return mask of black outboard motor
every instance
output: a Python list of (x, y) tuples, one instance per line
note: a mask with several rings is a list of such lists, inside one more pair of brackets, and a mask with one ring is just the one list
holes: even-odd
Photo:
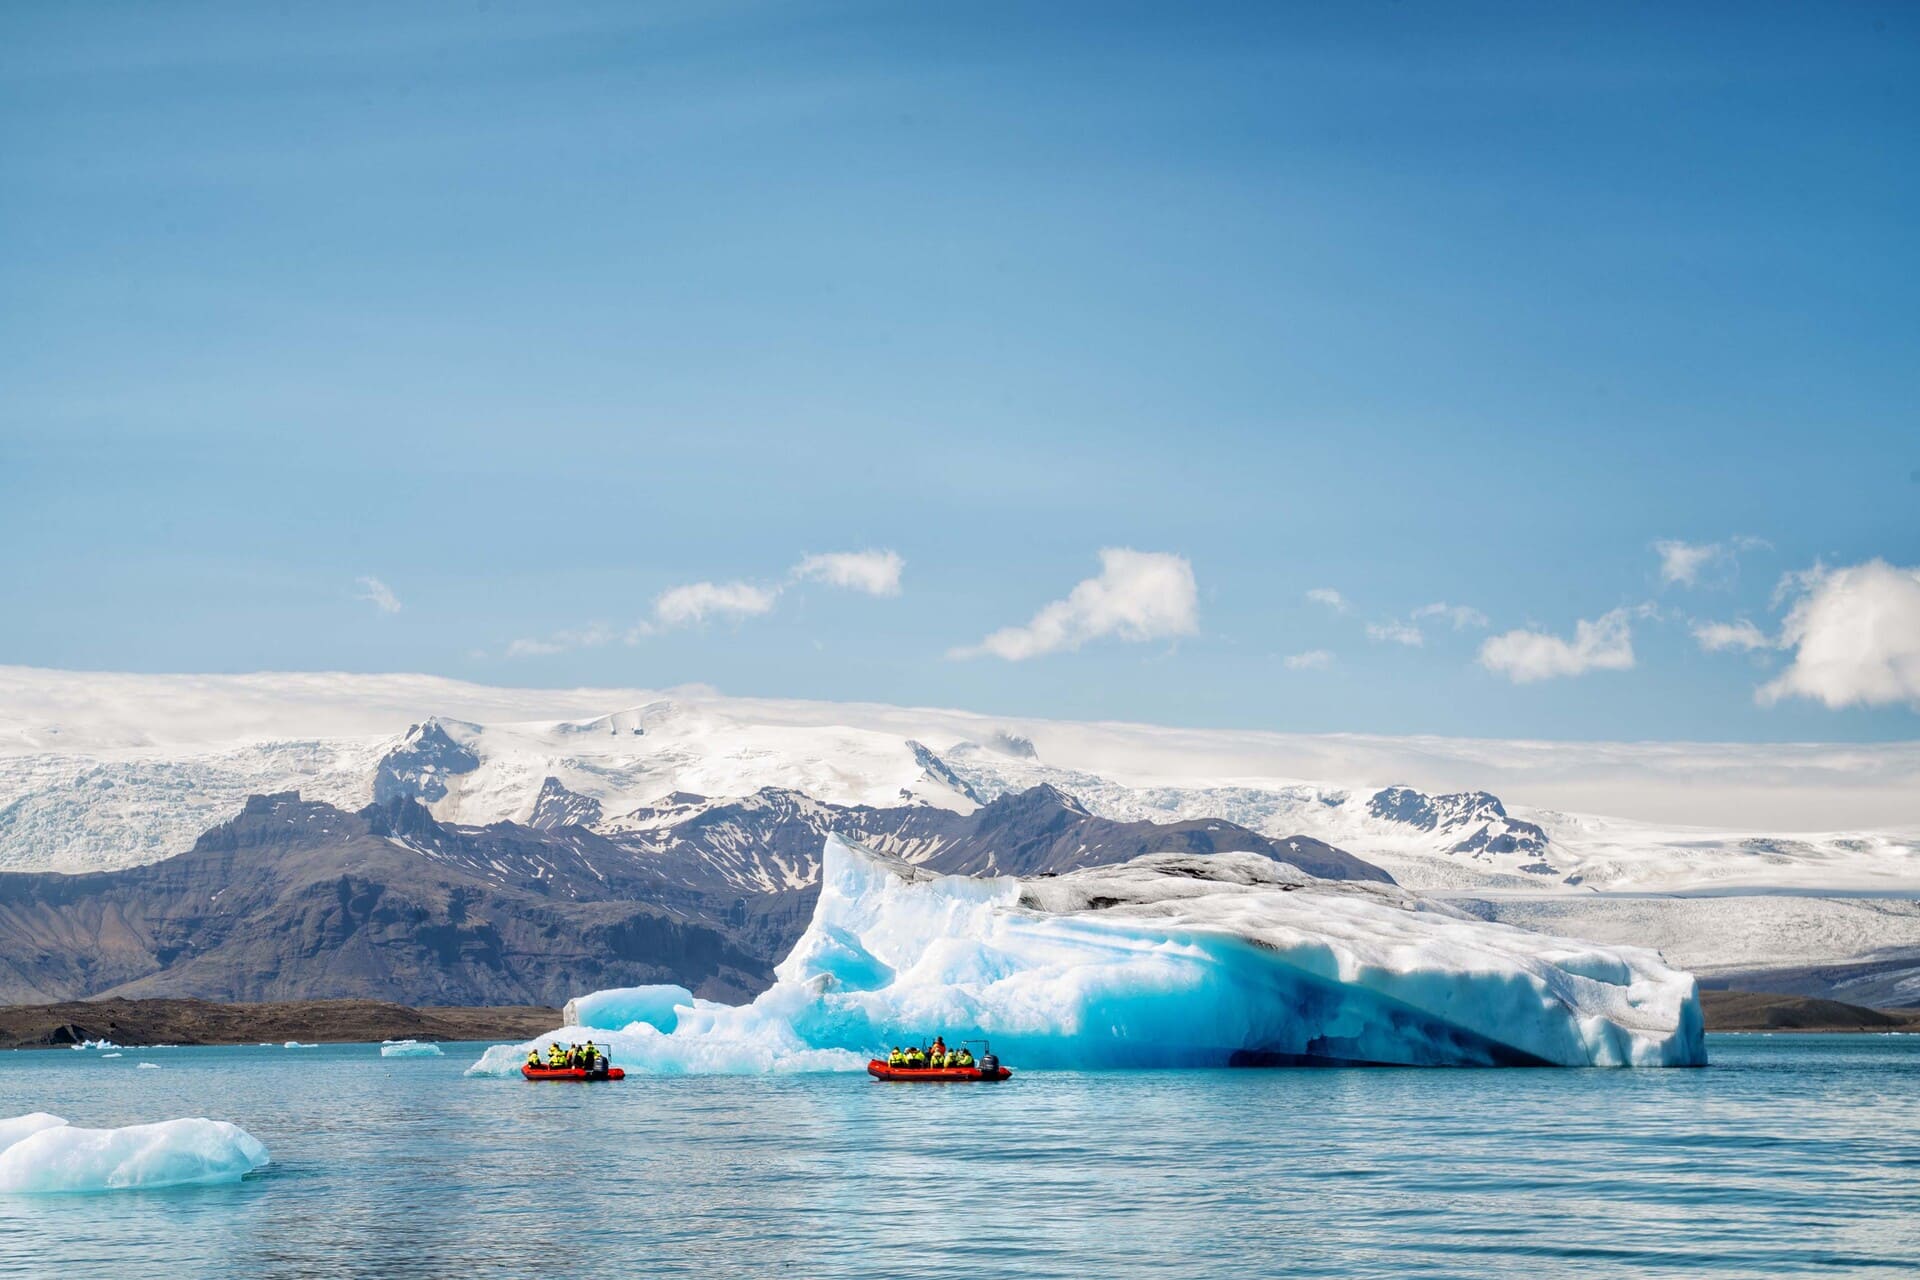
[(977, 1065), (981, 1072), (986, 1075), (996, 1075), (1000, 1066), (997, 1057), (990, 1052), (984, 1052), (978, 1060)]

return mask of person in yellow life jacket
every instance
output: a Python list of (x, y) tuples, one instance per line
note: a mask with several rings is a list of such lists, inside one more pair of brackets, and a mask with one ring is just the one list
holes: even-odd
[(599, 1052), (594, 1042), (588, 1041), (583, 1047), (583, 1065), (589, 1070), (596, 1070)]
[(930, 1066), (945, 1066), (946, 1047), (943, 1038), (937, 1035), (929, 1051)]
[(887, 1059), (888, 1066), (893, 1067), (899, 1067), (903, 1065), (904, 1061), (904, 1055), (901, 1049), (897, 1046), (890, 1049)]
[(951, 1065), (962, 1068), (971, 1068), (974, 1064), (974, 1058), (970, 1051), (963, 1046), (958, 1051), (951, 1055)]
[(539, 1052), (537, 1047), (529, 1051), (527, 1058), (526, 1065), (537, 1069), (541, 1065)]
[(547, 1058), (548, 1068), (555, 1069), (565, 1068), (566, 1062), (565, 1051), (558, 1042), (552, 1042), (549, 1047)]

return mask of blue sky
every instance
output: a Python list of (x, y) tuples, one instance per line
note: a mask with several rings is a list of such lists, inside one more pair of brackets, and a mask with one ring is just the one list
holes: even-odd
[[(1920, 732), (1920, 433), (1918, 429), (1920, 12), (1906, 6), (961, 5), (125, 6), (8, 6), (0, 36), (0, 662), (118, 670), (413, 669), (513, 685), (709, 683), (730, 692), (952, 705), (999, 712), (1303, 730), (1625, 739), (1904, 740)], [(868, 560), (795, 572), (805, 556), (870, 550), (899, 556), (898, 588)], [(1753, 625), (1710, 652), (1698, 627)]]

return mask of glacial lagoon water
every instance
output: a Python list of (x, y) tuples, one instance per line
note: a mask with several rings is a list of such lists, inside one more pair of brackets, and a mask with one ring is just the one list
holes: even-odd
[(857, 1076), (639, 1078), (596, 1087), (463, 1077), (481, 1046), (448, 1046), (445, 1058), (381, 1058), (378, 1046), (140, 1049), (115, 1059), (70, 1050), (0, 1053), (0, 1117), (43, 1109), (92, 1127), (198, 1114), (237, 1121), (269, 1146), (274, 1164), (236, 1186), (47, 1197), (0, 1196), (0, 1276), (332, 1277), (471, 1276), (1117, 1277), (1382, 1276), (1745, 1276), (1920, 1275), (1920, 1037), (1715, 1035), (1706, 1070), (1269, 1070), (1132, 1073), (1023, 1073), (999, 1086), (885, 1086)]

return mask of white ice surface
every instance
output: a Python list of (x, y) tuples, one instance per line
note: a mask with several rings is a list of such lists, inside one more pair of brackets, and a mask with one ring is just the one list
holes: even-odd
[(444, 1056), (442, 1048), (438, 1044), (407, 1039), (399, 1041), (386, 1041), (381, 1044), (380, 1053), (382, 1057), (439, 1057)]
[(23, 1193), (85, 1192), (234, 1182), (270, 1162), (266, 1148), (242, 1128), (227, 1122), (196, 1117), (106, 1129), (79, 1128), (43, 1112), (0, 1121), (0, 1192)]
[(628, 1069), (663, 1072), (855, 1069), (887, 1047), (944, 1033), (949, 1042), (987, 1036), (1009, 1065), (1086, 1067), (1220, 1065), (1245, 1052), (1273, 1059), (1440, 1065), (1682, 1066), (1705, 1063), (1696, 983), (1646, 950), (1575, 942), (1481, 921), (1402, 890), (1314, 879), (1255, 854), (1155, 855), (1118, 866), (1030, 880), (937, 876), (830, 836), (817, 909), (806, 933), (776, 969), (776, 985), (747, 1006), (698, 1001), (676, 1008), (671, 1032), (639, 1022), (613, 1032), (569, 1026), (525, 1045), (493, 1046), (470, 1071), (510, 1075), (534, 1044), (594, 1038)]
[(673, 1032), (678, 1022), (678, 1009), (696, 1004), (692, 992), (683, 987), (668, 984), (603, 990), (570, 1000), (563, 1011), (564, 1020), (571, 1026), (618, 1031), (635, 1023), (643, 1023), (663, 1032)]

